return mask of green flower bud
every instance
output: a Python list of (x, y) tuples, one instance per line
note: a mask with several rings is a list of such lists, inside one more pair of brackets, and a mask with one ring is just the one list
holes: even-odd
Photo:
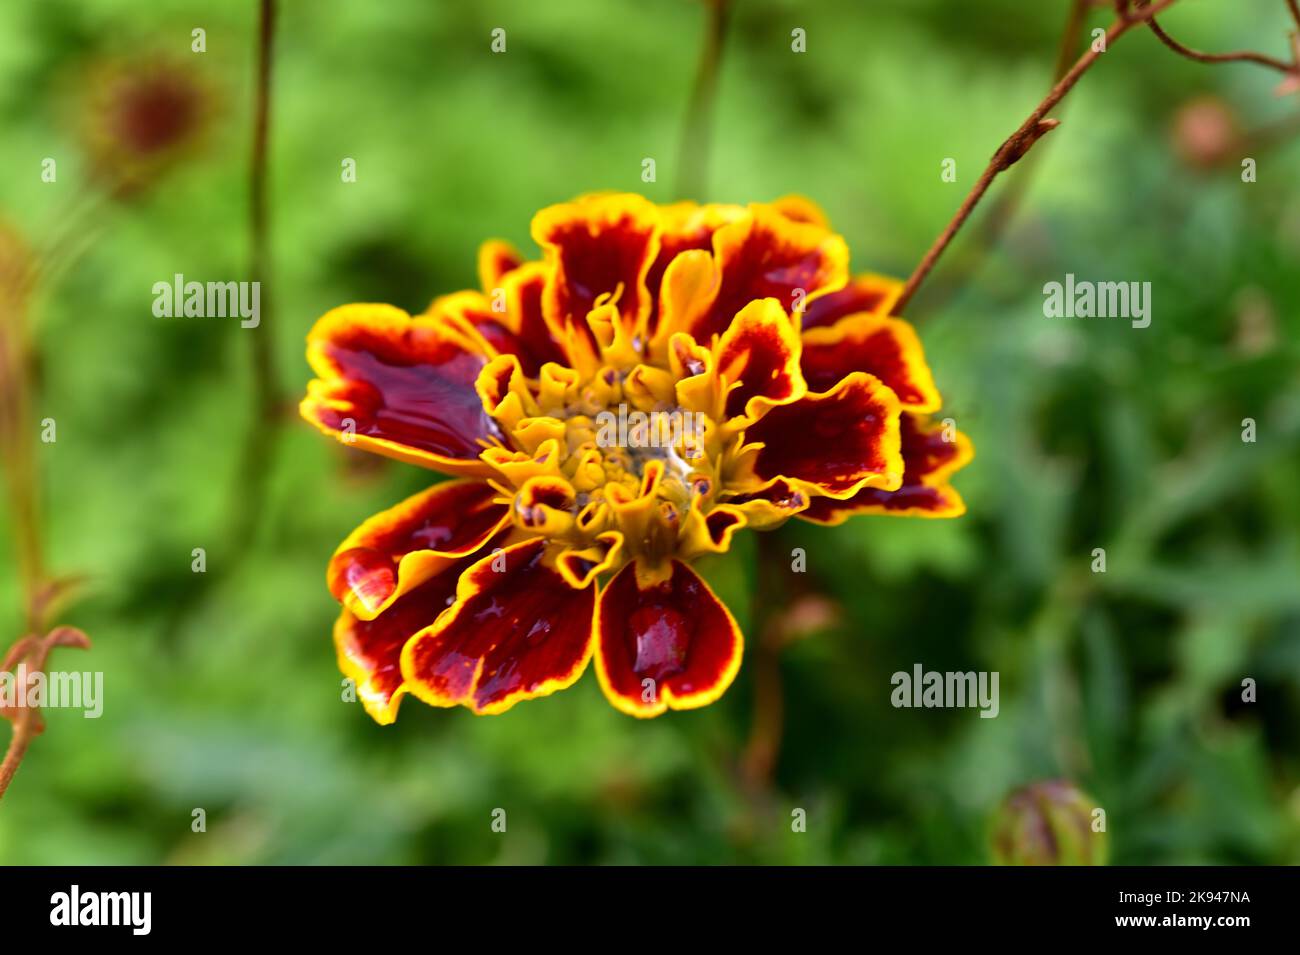
[(998, 865), (1105, 865), (1108, 851), (1104, 813), (1091, 798), (1065, 780), (1049, 780), (1033, 783), (1011, 793), (1004, 801), (994, 816), (991, 832), (992, 856)]

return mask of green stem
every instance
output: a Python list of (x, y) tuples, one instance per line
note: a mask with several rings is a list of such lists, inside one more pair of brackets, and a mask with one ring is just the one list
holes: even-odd
[(729, 15), (729, 0), (708, 0), (709, 20), (698, 69), (688, 105), (681, 138), (679, 155), (677, 193), (679, 198), (701, 200), (706, 197), (713, 108), (716, 97), (717, 80)]
[(246, 331), (249, 335), (254, 396), (254, 411), (233, 490), (233, 539), (236, 550), (244, 548), (254, 534), (265, 498), (268, 461), (275, 447), (280, 399), (273, 358), (271, 330), (272, 296), (268, 295), (266, 286), (270, 273), (267, 170), (276, 13), (276, 0), (261, 0), (260, 5), (253, 136), (250, 169), (250, 278), (261, 287), (260, 299), (261, 311), (259, 325)]

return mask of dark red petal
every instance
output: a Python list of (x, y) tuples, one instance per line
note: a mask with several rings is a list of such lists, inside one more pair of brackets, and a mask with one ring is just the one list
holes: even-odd
[(732, 510), (725, 505), (718, 505), (705, 517), (705, 526), (714, 550), (724, 553), (728, 548), (730, 538), (735, 530), (744, 525), (745, 516)]
[[(665, 272), (673, 260), (682, 252), (696, 250), (711, 252), (714, 233), (723, 226), (744, 216), (746, 210), (740, 206), (716, 204), (700, 205), (693, 202), (682, 202), (661, 207), (662, 227), (659, 253), (647, 276), (646, 285), (652, 297), (657, 301)], [(656, 326), (657, 314), (653, 314), (649, 331), (653, 333)]]
[(308, 338), (308, 359), (318, 377), (311, 382), (299, 410), (307, 420), (346, 443), (421, 465), (455, 473), (486, 474), (490, 470), (477, 459), (485, 443), (502, 438), (495, 422), (486, 414), (473, 384), (487, 359), (466, 336), (451, 324), (426, 315), (414, 319), (402, 310), (383, 305), (353, 305), (335, 309), (319, 319)]
[(490, 240), (480, 245), (478, 257), (478, 270), (481, 288), (486, 295), (491, 296), (494, 290), (501, 287), (502, 280), (505, 275), (523, 264), (523, 260), (519, 253), (508, 243), (500, 240)]
[(746, 432), (746, 441), (765, 445), (754, 458), (753, 471), (761, 484), (782, 476), (811, 486), (818, 493), (845, 498), (864, 486), (899, 487), (903, 468), (900, 452), (898, 399), (875, 377), (858, 372), (847, 377), (830, 392), (811, 394), (791, 404), (776, 406)]
[(548, 269), (541, 262), (528, 262), (500, 277), (500, 286), (486, 295), (471, 291), (460, 292), (440, 298), (431, 305), (428, 314), (464, 323), (497, 353), (517, 356), (526, 375), (534, 378), (543, 363), (550, 361), (567, 364), (567, 356), (552, 336), (541, 312), (541, 298)]
[(556, 341), (545, 319), (542, 304), (548, 270), (542, 263), (530, 262), (506, 276), (504, 282), (509, 310), (517, 322), (517, 347), (514, 353), (518, 355), (525, 374), (535, 378), (542, 364), (552, 362), (568, 365), (569, 360), (560, 344)]
[(331, 560), (327, 576), (331, 593), (362, 619), (376, 615), (401, 592), (407, 591), (460, 557), (477, 552), (510, 518), (507, 505), (494, 503), (497, 492), (483, 480), (458, 480), (440, 483), (367, 520), (342, 543)]
[(402, 671), (409, 691), (436, 706), (466, 705), (477, 713), (500, 713), (524, 699), (547, 695), (572, 684), (581, 675), (591, 655), (595, 587), (576, 590), (544, 562), (545, 540), (537, 537), (482, 558), (462, 574), (455, 603), (448, 613), (409, 641), (402, 654)]
[(356, 682), (358, 697), (369, 714), (382, 725), (394, 722), (401, 697), (406, 692), (400, 666), (401, 652), (409, 638), (432, 623), (452, 602), (459, 573), (455, 567), (429, 579), (401, 596), (379, 616), (369, 621), (361, 620), (345, 608), (334, 627), (334, 639), (340, 670)]
[(833, 325), (842, 318), (861, 313), (888, 315), (901, 294), (904, 283), (888, 277), (872, 274), (865, 274), (854, 277), (844, 288), (829, 293), (809, 303), (803, 315), (803, 330)]
[(903, 485), (893, 492), (869, 487), (844, 500), (816, 497), (799, 516), (816, 523), (839, 524), (851, 516), (870, 513), (930, 517), (955, 517), (965, 513), (965, 506), (959, 494), (947, 483), (949, 476), (973, 459), (973, 447), (967, 437), (954, 429), (947, 433), (943, 426), (930, 426), (924, 417), (905, 413), (900, 420), (901, 451), (904, 462)]
[(712, 303), (689, 329), (698, 342), (707, 343), (714, 334), (721, 334), (745, 305), (756, 299), (775, 298), (787, 312), (811, 304), (819, 296), (843, 285), (847, 278), (847, 249), (842, 239), (817, 226), (792, 221), (771, 207), (751, 206), (751, 214), (718, 230), (713, 237), (715, 258), (720, 274), (720, 286)]
[(669, 708), (686, 709), (707, 705), (723, 695), (740, 667), (743, 639), (735, 620), (702, 579), (686, 563), (672, 559), (666, 580), (642, 580), (636, 561), (625, 566), (601, 593), (597, 616), (596, 664), (599, 681), (612, 706), (637, 717), (656, 716)]
[(833, 326), (805, 330), (802, 341), (801, 368), (810, 391), (830, 390), (846, 375), (855, 371), (866, 372), (880, 379), (896, 393), (903, 408), (915, 411), (937, 411), (941, 402), (919, 340), (911, 325), (900, 319), (861, 314), (842, 319)]
[(544, 209), (533, 219), (532, 232), (552, 268), (546, 283), (542, 301), (545, 317), (558, 341), (566, 341), (565, 328), (572, 328), (595, 344), (585, 319), (600, 298), (617, 294), (616, 308), (630, 329), (647, 320), (651, 301), (644, 282), (658, 251), (658, 212), (651, 203), (635, 195), (597, 195)]
[(774, 404), (787, 403), (802, 396), (807, 391), (800, 369), (800, 341), (794, 326), (784, 311), (773, 298), (747, 304), (722, 336), (715, 352), (713, 366), (717, 374), (724, 376), (728, 386), (739, 383), (727, 393), (725, 412), (728, 417), (743, 415), (757, 416)]

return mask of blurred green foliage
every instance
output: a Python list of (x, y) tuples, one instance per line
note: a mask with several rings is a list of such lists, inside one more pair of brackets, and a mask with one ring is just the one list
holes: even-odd
[[(407, 702), (395, 727), (381, 728), (340, 698), (323, 567), (334, 546), (363, 518), (422, 487), (428, 475), (392, 462), (365, 462), (284, 413), (256, 541), (237, 551), (228, 543), (233, 483), (252, 409), (247, 333), (227, 319), (155, 319), (150, 287), (175, 275), (228, 280), (247, 275), (247, 188), (255, 3), (23, 0), (0, 4), (0, 218), (38, 246), (72, 220), (86, 241), (80, 261), (33, 303), (42, 356), (38, 415), (58, 420), (58, 443), (41, 446), (47, 536), (57, 570), (89, 575), (90, 593), (64, 617), (95, 640), (89, 656), (60, 651), (52, 665), (105, 671), (104, 717), (54, 711), (0, 808), (2, 863), (985, 863), (988, 820), (1007, 792), (1034, 779), (1072, 778), (1106, 807), (1113, 863), (1300, 863), (1300, 191), (1300, 135), (1248, 140), (1259, 181), (1241, 182), (1238, 150), (1213, 167), (1191, 166), (1172, 143), (1176, 111), (1210, 95), (1248, 131), (1295, 121), (1298, 101), (1270, 96), (1277, 77), (1250, 65), (1204, 66), (1180, 60), (1141, 31), (1121, 40), (1064, 104), (1063, 126), (993, 189), (1033, 176), (1021, 209), (995, 249), (980, 245), (977, 218), (912, 305), (950, 415), (973, 437), (979, 455), (957, 479), (970, 513), (956, 522), (863, 518), (836, 529), (788, 525), (765, 556), (807, 548), (810, 587), (841, 607), (840, 622), (788, 647), (781, 658), (784, 736), (771, 785), (745, 785), (737, 768), (753, 721), (756, 633), (736, 685), (712, 708), (640, 723), (609, 708), (590, 673), (574, 689), (492, 719)], [(472, 285), (477, 242), (498, 235), (529, 249), (528, 220), (537, 208), (594, 189), (624, 189), (671, 201), (679, 130), (705, 17), (693, 0), (439, 3), (282, 0), (272, 124), (273, 312), (266, 319), (284, 392), (293, 398), (309, 378), (301, 343), (314, 318), (335, 304), (372, 299), (419, 310), (435, 295)], [(1067, 2), (904, 0), (806, 5), (787, 0), (740, 0), (722, 66), (709, 199), (746, 202), (799, 191), (825, 206), (861, 268), (907, 275), (993, 151), (1046, 91)], [(149, 50), (173, 56), (211, 81), (221, 108), (203, 152), (138, 196), (68, 219), (90, 187), (74, 121), (88, 63)], [(1165, 25), (1194, 46), (1285, 51), (1283, 4), (1206, 1), (1168, 14)], [(1001, 714), (891, 708), (890, 674), (919, 662), (934, 670), (992, 669), (1001, 673)], [(1072, 272), (1085, 279), (1151, 281), (1153, 324), (1043, 318), (1041, 286)], [(753, 536), (705, 571), (747, 626), (759, 559)], [(16, 637), (22, 616), (12, 553), (0, 551), (0, 634)], [(208, 549), (208, 578), (190, 573), (192, 548)], [(38, 180), (45, 156), (59, 159), (57, 185)], [(507, 28), (508, 53), (490, 54), (489, 32)], [(808, 53), (790, 53), (791, 28), (807, 29)], [(189, 52), (192, 28), (207, 29), (207, 54)], [(641, 183), (642, 158), (657, 158), (658, 183)], [(1090, 573), (1093, 548), (1107, 548), (1107, 573)], [(342, 158), (357, 160), (357, 183), (340, 183)], [(1239, 701), (1245, 677), (1258, 681), (1258, 703)], [(490, 831), (496, 807), (508, 810), (508, 833)], [(207, 810), (208, 832), (190, 832), (194, 808)], [(946, 157), (957, 160), (957, 184), (939, 178)], [(807, 810), (807, 832), (791, 832), (793, 809)], [(1258, 441), (1242, 443), (1245, 417), (1257, 420)]]

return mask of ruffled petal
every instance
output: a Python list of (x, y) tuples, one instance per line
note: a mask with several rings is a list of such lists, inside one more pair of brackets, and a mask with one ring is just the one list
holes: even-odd
[(555, 338), (545, 318), (542, 304), (549, 268), (541, 262), (528, 262), (503, 277), (502, 282), (505, 291), (508, 313), (511, 317), (515, 338), (511, 351), (519, 356), (524, 372), (530, 377), (536, 377), (542, 365), (548, 362), (565, 363), (567, 356), (559, 341)]
[(787, 404), (802, 397), (807, 390), (800, 367), (800, 340), (794, 325), (777, 301), (771, 298), (749, 303), (738, 315), (719, 340), (713, 356), (713, 373), (722, 377), (726, 385), (725, 415), (730, 418), (741, 416), (756, 418), (776, 404)]
[(940, 407), (941, 399), (924, 356), (923, 348), (912, 326), (904, 320), (875, 315), (857, 314), (843, 319), (833, 325), (806, 330), (803, 335), (801, 365), (809, 390), (822, 391), (831, 389), (846, 375), (856, 371), (866, 372), (880, 379), (896, 394), (903, 409), (919, 412), (935, 411)]
[(513, 246), (503, 240), (490, 240), (480, 245), (477, 264), (480, 283), (483, 292), (490, 296), (495, 289), (502, 287), (502, 280), (505, 275), (521, 266), (524, 260)]
[(408, 690), (432, 706), (464, 705), (480, 714), (504, 712), (520, 700), (544, 696), (573, 684), (583, 672), (591, 655), (595, 588), (574, 589), (545, 562), (545, 541), (536, 537), (483, 558), (462, 574), (453, 606), (431, 626), (415, 635), (402, 650), (401, 668)]
[(591, 586), (599, 576), (616, 566), (621, 557), (624, 536), (615, 530), (597, 535), (595, 544), (582, 550), (566, 549), (556, 558), (556, 568), (571, 586), (580, 589)]
[(636, 562), (626, 565), (601, 593), (597, 611), (596, 668), (600, 684), (611, 704), (632, 716), (653, 717), (671, 709), (688, 709), (707, 705), (720, 697), (733, 680), (741, 663), (743, 637), (732, 615), (688, 564), (672, 559), (666, 575), (646, 575)]
[(866, 313), (877, 315), (889, 315), (900, 296), (904, 286), (904, 282), (885, 276), (868, 273), (856, 276), (844, 287), (810, 302), (803, 316), (803, 330), (833, 325), (841, 319), (855, 314)]
[(474, 344), (474, 350), (487, 357), (494, 356), (501, 352), (510, 352), (514, 337), (505, 312), (494, 312), (487, 298), (482, 293), (472, 290), (465, 290), (436, 298), (419, 318), (453, 325), (459, 333)]
[(777, 478), (759, 489), (750, 493), (737, 495), (729, 499), (727, 503), (745, 517), (746, 525), (757, 530), (766, 530), (778, 526), (807, 508), (812, 498), (795, 483), (783, 478)]
[(532, 236), (543, 250), (550, 269), (542, 297), (542, 310), (556, 340), (567, 344), (572, 336), (596, 344), (586, 324), (587, 314), (602, 300), (613, 301), (628, 329), (644, 329), (650, 312), (651, 298), (646, 288), (646, 277), (659, 251), (659, 213), (654, 205), (637, 195), (591, 195), (572, 202), (548, 207), (537, 214), (532, 221)]
[[(679, 254), (689, 251), (711, 252), (714, 233), (720, 228), (743, 217), (747, 213), (743, 206), (720, 204), (699, 204), (685, 200), (661, 208), (661, 239), (659, 252), (647, 276), (646, 286), (652, 297), (657, 301), (666, 270)], [(649, 332), (654, 333), (657, 323), (657, 312), (653, 312)]]
[(855, 371), (830, 391), (810, 394), (793, 404), (776, 406), (746, 432), (745, 441), (762, 447), (745, 457), (741, 471), (732, 481), (734, 489), (748, 494), (780, 476), (812, 493), (845, 499), (865, 486), (895, 489), (901, 484), (903, 469), (900, 447), (898, 398), (876, 377)]
[[(476, 381), (476, 389), (489, 416), (493, 418), (504, 432), (512, 433), (523, 419), (538, 417), (539, 409), (525, 377), (518, 356), (511, 354), (503, 354), (496, 357), (485, 365)], [(504, 449), (495, 449), (494, 452), (485, 452), (486, 460), (491, 460), (492, 454)]]
[(509, 506), (495, 502), (497, 492), (483, 480), (454, 480), (438, 484), (368, 519), (338, 547), (328, 567), (327, 578), (330, 592), (358, 618), (368, 620), (380, 614), (399, 597), (463, 557), (479, 551), (495, 533), (509, 524)]
[(771, 202), (771, 206), (791, 221), (809, 224), (829, 229), (829, 219), (819, 205), (805, 197), (797, 195), (787, 195)]
[(486, 445), (502, 441), (502, 433), (484, 410), (473, 385), (487, 358), (480, 347), (453, 324), (430, 316), (413, 317), (392, 306), (365, 304), (336, 308), (320, 318), (308, 336), (308, 360), (316, 374), (299, 409), (305, 419), (344, 443), (447, 473), (481, 475), (491, 472), (478, 458)]
[(942, 426), (931, 426), (925, 417), (904, 413), (901, 419), (901, 451), (904, 463), (903, 484), (893, 492), (867, 487), (844, 501), (817, 497), (799, 516), (814, 523), (836, 525), (857, 514), (884, 514), (938, 518), (959, 516), (965, 513), (965, 505), (959, 494), (948, 483), (949, 476), (969, 462), (974, 457), (974, 449), (966, 435), (953, 429), (949, 432)]
[[(547, 362), (567, 363), (567, 355), (553, 336), (542, 314), (541, 299), (548, 268), (541, 262), (528, 262), (497, 277), (498, 285), (485, 294), (474, 291), (462, 291), (435, 300), (426, 313), (467, 327), (468, 333), (482, 339), (485, 354), (515, 354), (528, 377), (536, 377), (541, 366)], [(480, 268), (491, 268), (495, 263), (480, 264)]]
[(677, 554), (688, 559), (709, 553), (726, 553), (736, 532), (747, 526), (747, 517), (743, 511), (729, 504), (714, 504), (706, 511), (699, 506), (699, 498), (695, 497), (688, 511), (679, 536)]
[[(356, 682), (358, 698), (369, 715), (378, 723), (387, 725), (395, 720), (400, 702), (407, 690), (400, 666), (401, 651), (411, 637), (437, 619), (453, 600), (459, 572), (457, 566), (452, 566), (405, 593), (373, 620), (362, 620), (345, 608), (334, 626), (334, 641), (340, 670)], [(471, 562), (465, 560), (457, 563), (467, 565)]]
[(722, 334), (742, 308), (753, 300), (774, 297), (788, 312), (808, 307), (820, 297), (843, 286), (847, 279), (848, 250), (842, 238), (814, 225), (793, 221), (770, 206), (752, 205), (748, 215), (717, 230), (713, 236), (714, 256), (719, 279), (715, 295), (684, 330), (690, 331), (698, 342), (707, 343), (714, 334)]
[(654, 335), (650, 342), (650, 354), (660, 363), (669, 355), (669, 342), (680, 338), (696, 341), (688, 331), (704, 313), (718, 291), (718, 273), (713, 256), (710, 252), (698, 249), (689, 249), (678, 254), (671, 262), (664, 273), (657, 300), (657, 322)]

